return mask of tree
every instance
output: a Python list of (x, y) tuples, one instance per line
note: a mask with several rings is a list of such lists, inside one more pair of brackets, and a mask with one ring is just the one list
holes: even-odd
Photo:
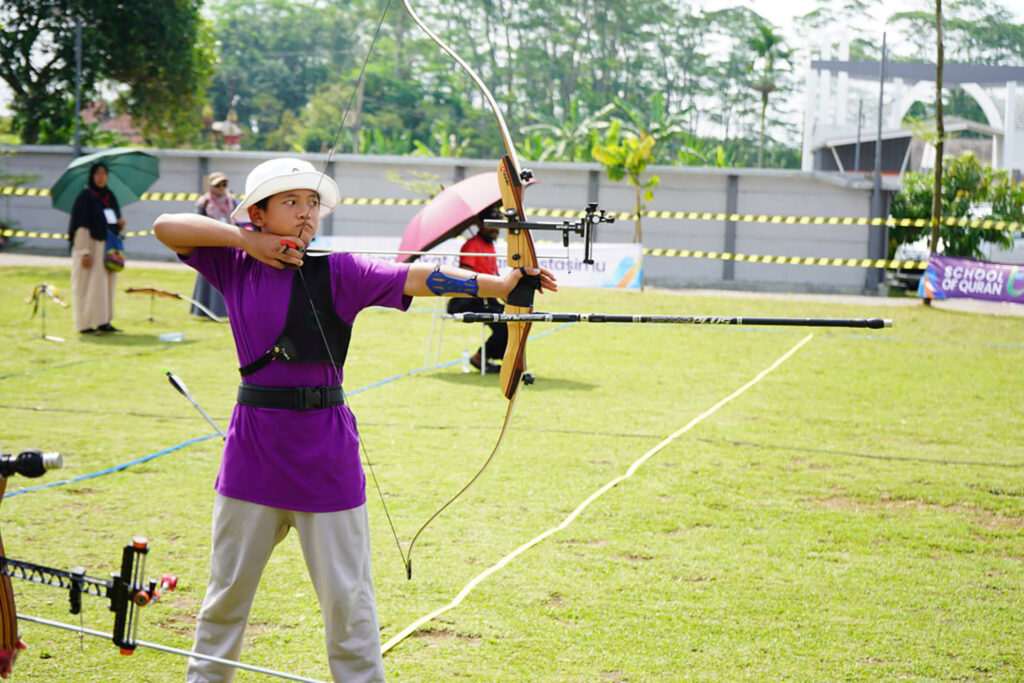
[(128, 87), (121, 97), (122, 107), (139, 122), (146, 138), (176, 141), (186, 140), (198, 132), (202, 93), (211, 72), (212, 46), (200, 13), (201, 0), (140, 0), (128, 3), (118, 0), (3, 0), (0, 4), (0, 76), (13, 91), (14, 126), (26, 144), (67, 142), (73, 125), (73, 101), (75, 84), (74, 38), (77, 20), (81, 19), (83, 28), (81, 77), (83, 101), (94, 95), (99, 84), (105, 82)]
[(347, 96), (356, 79), (347, 77), (364, 56), (359, 47), (359, 37), (376, 26), (376, 17), (370, 26), (365, 3), (331, 3), (314, 0), (228, 0), (214, 8), (214, 34), (218, 44), (219, 65), (209, 92), (218, 121), (234, 106), (241, 123), (253, 131), (253, 135), (245, 139), (246, 147), (263, 148), (268, 140), (280, 125), (287, 111), (295, 118), (302, 112), (314, 94), (341, 84)]
[[(953, 0), (944, 8), (942, 20), (944, 32), (944, 39), (950, 60), (963, 63), (1003, 65), (1024, 65), (1024, 24), (1014, 22), (1014, 17), (1010, 12), (993, 0)], [(889, 19), (904, 35), (908, 36), (914, 49), (910, 57), (918, 59), (930, 59), (936, 31), (936, 13), (927, 11), (896, 12)]]
[(610, 112), (615, 109), (615, 104), (606, 105), (591, 115), (581, 114), (579, 100), (573, 100), (570, 105), (567, 116), (563, 119), (541, 114), (533, 114), (538, 123), (525, 126), (520, 130), (525, 134), (538, 133), (544, 136), (544, 146), (537, 160), (579, 161), (585, 159), (597, 140), (593, 137), (610, 125), (605, 119)]
[(801, 34), (817, 36), (834, 36), (830, 46), (836, 55), (840, 44), (837, 38), (841, 34), (847, 42), (849, 49), (849, 59), (856, 61), (878, 61), (880, 57), (880, 46), (876, 39), (875, 28), (871, 25), (873, 11), (881, 4), (881, 0), (817, 0), (817, 6), (809, 12), (794, 18)]
[(747, 44), (757, 57), (750, 69), (757, 74), (752, 86), (755, 91), (759, 93), (761, 101), (757, 166), (762, 168), (764, 146), (766, 114), (770, 94), (778, 90), (784, 64), (788, 63), (792, 53), (784, 44), (781, 36), (772, 26), (760, 21), (756, 25), (756, 33)]
[(644, 177), (647, 166), (655, 160), (653, 150), (656, 143), (655, 138), (641, 131), (639, 135), (627, 132), (623, 134), (620, 130), (620, 121), (614, 121), (608, 130), (602, 142), (594, 146), (592, 153), (593, 158), (604, 166), (609, 179), (616, 181), (626, 178), (628, 183), (635, 187), (635, 225), (634, 242), (642, 244), (642, 214), (646, 207), (646, 202), (653, 199), (653, 190), (660, 182), (660, 178), (655, 175)]
[[(972, 152), (966, 152), (959, 157), (944, 158), (941, 182), (941, 215), (947, 218), (976, 218), (990, 201), (992, 218), (1018, 221), (1024, 216), (1024, 184), (1014, 182), (1006, 170), (997, 171), (983, 166)], [(930, 220), (932, 216), (935, 178), (934, 171), (904, 173), (901, 190), (893, 196), (889, 212), (892, 217)], [(983, 257), (982, 243), (987, 242), (1006, 247), (1012, 246), (1012, 236), (1004, 230), (972, 228), (950, 225), (943, 221), (939, 227), (941, 240), (947, 255), (978, 259)], [(901, 227), (890, 228), (890, 253), (901, 243), (916, 241), (929, 234), (931, 228)]]

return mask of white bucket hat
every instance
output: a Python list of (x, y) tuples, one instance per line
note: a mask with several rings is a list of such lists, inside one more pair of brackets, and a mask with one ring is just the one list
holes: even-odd
[(318, 192), (320, 200), (320, 218), (324, 218), (335, 210), (340, 196), (339, 188), (333, 179), (315, 169), (310, 162), (293, 158), (281, 158), (266, 161), (255, 167), (247, 176), (244, 199), (234, 210), (231, 215), (232, 219), (239, 222), (248, 221), (248, 208), (262, 200), (275, 194), (289, 190), (306, 189)]

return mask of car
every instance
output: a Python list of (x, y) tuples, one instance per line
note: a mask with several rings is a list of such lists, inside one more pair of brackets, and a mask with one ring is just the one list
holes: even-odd
[[(895, 250), (893, 260), (901, 264), (910, 261), (920, 261), (927, 262), (930, 254), (930, 237), (925, 237), (913, 242), (902, 243)], [(923, 269), (898, 267), (886, 270), (886, 281), (892, 286), (909, 290), (916, 290), (924, 271)], [(939, 248), (941, 254), (942, 244), (940, 239)]]

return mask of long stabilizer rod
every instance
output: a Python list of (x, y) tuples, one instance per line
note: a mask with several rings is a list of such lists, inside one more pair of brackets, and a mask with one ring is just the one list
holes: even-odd
[(454, 314), (450, 317), (460, 322), (471, 323), (548, 322), (553, 323), (579, 322), (584, 323), (630, 323), (708, 325), (785, 326), (804, 327), (836, 327), (877, 329), (891, 327), (893, 323), (891, 319), (872, 318), (868, 319), (850, 318), (798, 318), (719, 316), (621, 315), (609, 314), (553, 313), (539, 312), (524, 314), (477, 313), (470, 312)]
[[(136, 641), (137, 646), (156, 650), (172, 654), (199, 659), (229, 666), (235, 668), (251, 671), (269, 676), (306, 683), (323, 683), (322, 681), (265, 668), (195, 652), (143, 641)], [(110, 641), (110, 634), (80, 626), (73, 625), (24, 614), (18, 614), (17, 618), (25, 621), (62, 629), (86, 635), (95, 636)]]

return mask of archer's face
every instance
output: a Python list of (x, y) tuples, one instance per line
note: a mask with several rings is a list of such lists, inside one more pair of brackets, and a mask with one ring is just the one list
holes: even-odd
[(320, 209), (319, 196), (314, 190), (290, 190), (273, 195), (269, 199), (265, 210), (255, 206), (249, 208), (250, 217), (254, 225), (260, 227), (262, 231), (285, 236), (298, 235), (305, 226), (311, 228), (315, 234), (318, 230)]

